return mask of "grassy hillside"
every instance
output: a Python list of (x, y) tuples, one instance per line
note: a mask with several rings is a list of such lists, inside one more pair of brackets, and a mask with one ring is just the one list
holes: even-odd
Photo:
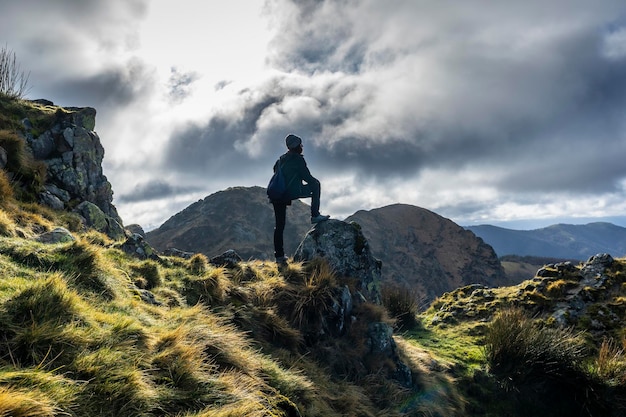
[[(321, 314), (332, 306), (332, 289), (343, 283), (322, 263), (305, 266), (298, 263), (280, 272), (273, 263), (248, 262), (231, 269), (211, 266), (202, 254), (188, 260), (164, 257), (161, 262), (136, 260), (115, 247), (117, 243), (96, 232), (78, 232), (74, 227), (75, 243), (44, 244), (30, 238), (59, 225), (73, 229), (65, 214), (13, 202), (0, 209), (0, 335), (0, 415), (27, 416), (78, 415), (143, 416), (154, 415), (207, 416), (246, 416), (419, 415), (420, 404), (403, 413), (399, 408), (416, 394), (394, 382), (387, 361), (368, 354), (364, 325), (371, 321), (388, 321), (383, 308), (365, 303), (355, 310), (356, 321), (344, 337), (333, 339), (319, 334)], [(418, 371), (421, 362), (415, 360), (416, 380), (425, 380)]]
[[(403, 289), (385, 288), (385, 307), (364, 303), (356, 307), (348, 333), (337, 338), (322, 333), (324, 314), (334, 307), (334, 289), (352, 282), (337, 276), (321, 261), (277, 270), (275, 263), (246, 262), (229, 269), (210, 265), (202, 254), (187, 260), (165, 257), (159, 261), (134, 259), (115, 247), (120, 244), (95, 231), (80, 232), (70, 215), (4, 199), (0, 214), (0, 415), (23, 416), (438, 416), (557, 416), (565, 407), (570, 415), (621, 415), (626, 385), (626, 362), (623, 357), (624, 335), (621, 320), (609, 323), (614, 314), (623, 318), (626, 302), (626, 262), (618, 261), (613, 269), (611, 284), (603, 295), (594, 294), (598, 304), (569, 328), (558, 327), (548, 316), (576, 278), (562, 277), (542, 286), (537, 279), (516, 286), (488, 290), (481, 287), (465, 287), (441, 297), (423, 315), (415, 316), (415, 300)], [(403, 317), (395, 337), (401, 358), (412, 369), (413, 386), (408, 388), (395, 381), (393, 362), (372, 352), (366, 336), (368, 322), (394, 322), (389, 316)], [(77, 241), (46, 245), (31, 238), (58, 225), (71, 229)], [(606, 323), (601, 330), (596, 321)]]

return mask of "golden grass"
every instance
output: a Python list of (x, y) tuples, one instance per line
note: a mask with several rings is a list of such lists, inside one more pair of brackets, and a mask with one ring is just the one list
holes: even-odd
[[(467, 400), (477, 388), (486, 363), (482, 348), (486, 324), (470, 318), (443, 325), (432, 324), (437, 308), (417, 317), (426, 324), (395, 338), (400, 359), (413, 370), (414, 388), (401, 387), (391, 376), (396, 366), (389, 358), (369, 354), (368, 325), (374, 322), (395, 323), (384, 306), (357, 302), (343, 334), (331, 336), (327, 322), (345, 285), (354, 290), (350, 280), (339, 279), (325, 262), (293, 263), (279, 270), (273, 262), (249, 261), (235, 268), (213, 267), (202, 254), (188, 260), (164, 257), (162, 261), (140, 261), (112, 247), (113, 242), (98, 232), (75, 232), (77, 242), (47, 245), (17, 236), (31, 236), (65, 221), (58, 213), (21, 204), (1, 211), (14, 230), (0, 241), (0, 385), (9, 393), (0, 393), (0, 415), (31, 415), (170, 416), (287, 416), (332, 417), (336, 416), (409, 417), (436, 415), (443, 417), (472, 416)], [(606, 346), (598, 354), (597, 374), (621, 388), (619, 367), (623, 362), (616, 345)], [(492, 312), (519, 296), (519, 287), (490, 290), (495, 299), (477, 307)], [(455, 304), (468, 306), (478, 298), (468, 289), (444, 296), (436, 303), (439, 309), (453, 309)], [(545, 292), (557, 296), (570, 285), (565, 280)], [(139, 296), (141, 287), (154, 295), (157, 304), (146, 303)], [(400, 299), (399, 311), (412, 311), (412, 304)], [(497, 398), (497, 388), (486, 389), (485, 398)], [(1, 399), (13, 394), (14, 404)], [(472, 408), (481, 402), (473, 398)]]
[(4, 169), (0, 169), (0, 208), (6, 208), (10, 204), (14, 203), (14, 192), (10, 181), (6, 171)]
[(21, 390), (9, 387), (0, 387), (0, 416), (5, 417), (52, 417), (57, 416), (59, 411), (50, 398), (40, 392), (29, 390), (30, 391)]
[(14, 223), (11, 217), (4, 210), (0, 209), (0, 237), (12, 237), (16, 236), (16, 228)]

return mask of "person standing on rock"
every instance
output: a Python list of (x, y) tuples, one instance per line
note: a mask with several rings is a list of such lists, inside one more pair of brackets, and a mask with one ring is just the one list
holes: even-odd
[(329, 219), (330, 216), (320, 214), (320, 202), (321, 186), (319, 181), (311, 175), (304, 158), (302, 154), (303, 150), (302, 139), (296, 135), (290, 134), (285, 138), (285, 141), (288, 151), (279, 158), (274, 165), (273, 170), (275, 172), (280, 168), (282, 171), (287, 189), (285, 196), (279, 200), (269, 199), (273, 205), (275, 217), (274, 240), (274, 247), (276, 262), (283, 265), (287, 262), (287, 258), (284, 253), (283, 236), (286, 220), (286, 207), (291, 204), (292, 200), (302, 198), (311, 198), (311, 223), (314, 224)]

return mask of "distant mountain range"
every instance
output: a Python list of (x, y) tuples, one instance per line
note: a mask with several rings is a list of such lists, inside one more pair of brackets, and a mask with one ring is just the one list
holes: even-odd
[(469, 226), (465, 228), (492, 246), (499, 257), (507, 255), (530, 256), (583, 260), (599, 253), (608, 253), (615, 257), (623, 257), (626, 253), (626, 228), (609, 223), (597, 222), (584, 225), (556, 224), (548, 227), (532, 230), (513, 230), (490, 225)]

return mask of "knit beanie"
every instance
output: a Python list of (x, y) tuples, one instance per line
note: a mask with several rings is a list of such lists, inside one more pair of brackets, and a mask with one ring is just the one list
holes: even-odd
[(299, 137), (292, 134), (289, 134), (286, 138), (285, 140), (287, 148), (291, 150), (297, 148), (302, 143), (302, 139)]

